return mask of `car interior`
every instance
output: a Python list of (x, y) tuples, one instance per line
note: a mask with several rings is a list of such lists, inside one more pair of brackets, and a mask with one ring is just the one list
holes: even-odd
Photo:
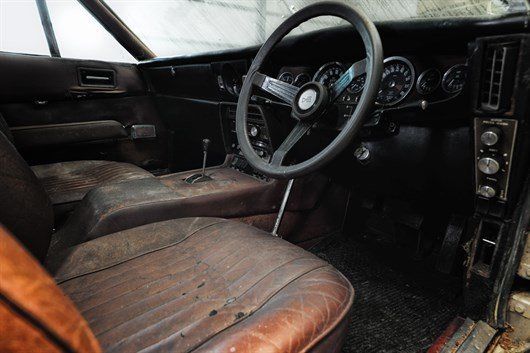
[[(530, 173), (530, 4), (524, 0), (513, 0), (524, 8), (489, 17), (455, 16), (377, 22), (352, 2), (308, 1), (287, 16), (257, 45), (166, 57), (156, 55), (111, 4), (101, 0), (78, 0), (84, 9), (136, 61), (131, 63), (62, 57), (45, 0), (35, 0), (51, 55), (38, 55), (0, 50), (0, 352), (424, 352), (433, 353), (530, 352)], [(293, 34), (297, 27), (322, 16), (340, 17), (344, 24)], [(197, 6), (222, 6), (206, 0)]]

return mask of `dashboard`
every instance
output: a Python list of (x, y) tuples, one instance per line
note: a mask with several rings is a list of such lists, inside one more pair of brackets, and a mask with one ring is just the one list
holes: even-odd
[[(463, 89), (467, 81), (468, 69), (464, 59), (460, 57), (439, 57), (433, 58), (417, 57), (389, 56), (384, 61), (384, 67), (380, 86), (375, 103), (379, 108), (396, 107), (407, 105), (419, 106), (423, 104), (435, 103), (441, 101), (445, 101), (458, 95)], [(277, 79), (299, 87), (310, 81), (317, 81), (330, 88), (352, 63), (350, 62), (333, 61), (325, 63), (316, 70), (305, 66), (293, 66), (283, 67), (278, 71)], [(347, 105), (356, 105), (363, 91), (366, 75), (361, 75), (354, 80), (338, 100), (338, 104)]]

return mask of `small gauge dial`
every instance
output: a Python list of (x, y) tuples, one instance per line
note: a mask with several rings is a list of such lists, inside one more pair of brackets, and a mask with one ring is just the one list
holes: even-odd
[(427, 95), (432, 93), (439, 87), (441, 80), (441, 74), (437, 69), (431, 68), (421, 73), (417, 81), (416, 85), (416, 89), (420, 94)]
[(279, 80), (289, 84), (293, 84), (294, 80), (294, 77), (292, 73), (290, 72), (282, 72), (278, 77)]
[(307, 83), (311, 81), (311, 77), (308, 74), (304, 73), (300, 73), (302, 74), (298, 74), (294, 80), (294, 85), (298, 87), (300, 87)]
[(396, 104), (405, 98), (411, 90), (414, 84), (415, 78), (415, 73), (412, 64), (406, 59), (402, 57), (391, 57), (384, 60), (384, 68), (379, 91), (375, 102), (381, 105), (392, 105)]
[(365, 84), (366, 78), (366, 73), (355, 78), (349, 86), (348, 85), (347, 91), (352, 94), (356, 94), (360, 93), (363, 89)]
[(442, 81), (442, 87), (444, 91), (451, 94), (460, 92), (463, 88), (466, 82), (467, 78), (468, 69), (466, 65), (459, 64), (452, 67), (447, 70), (444, 75)]
[(312, 80), (318, 82), (329, 88), (337, 81), (344, 72), (344, 68), (342, 64), (338, 62), (333, 62), (323, 65), (315, 74)]

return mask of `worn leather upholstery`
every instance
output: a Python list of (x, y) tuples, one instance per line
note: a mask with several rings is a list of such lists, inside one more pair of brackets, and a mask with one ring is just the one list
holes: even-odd
[(32, 253), (36, 257), (42, 261), (46, 255), (52, 234), (54, 217), (50, 200), (44, 189), (15, 148), (5, 135), (0, 131), (0, 222), (19, 238)]
[[(75, 161), (32, 166), (31, 168), (44, 187), (49, 196), (53, 205), (57, 205), (80, 201), (88, 191), (99, 186), (131, 180), (153, 177), (152, 174), (141, 168), (129, 163), (122, 163), (109, 161), (89, 160), (81, 160)], [(11, 132), (3, 116), (0, 113), (0, 133), (4, 134), (1, 138), (5, 138), (14, 146), (15, 143)], [(3, 142), (1, 148), (4, 153), (19, 154), (16, 148), (3, 151), (5, 142)]]
[(153, 178), (152, 174), (141, 168), (131, 164), (107, 161), (85, 160), (80, 161), (74, 161), (32, 166), (31, 168), (44, 187), (51, 199), (54, 205), (78, 201), (82, 199), (88, 191), (99, 186), (131, 180), (147, 178)]
[[(259, 180), (228, 167), (217, 167), (206, 170), (212, 180), (194, 184), (189, 184), (184, 181), (193, 171), (172, 174), (156, 178), (148, 178), (106, 185), (92, 190), (78, 205), (64, 225), (53, 237), (51, 256), (58, 249), (74, 245), (112, 233), (141, 225), (170, 219), (197, 216), (232, 218), (250, 215), (275, 213), (285, 190), (285, 183), (280, 181), (267, 181)], [(327, 185), (324, 176), (315, 175), (298, 179), (293, 187), (287, 209), (291, 211), (311, 210), (317, 204)]]
[(75, 306), (57, 286), (53, 280), (46, 272), (12, 236), (0, 224), (0, 351), (5, 353), (12, 352), (71, 352), (94, 353), (100, 352), (99, 344), (86, 322), (81, 316)]
[(51, 269), (62, 290), (69, 295), (89, 324), (105, 352), (307, 352), (339, 352), (342, 343), (353, 298), (353, 290), (347, 280), (329, 264), (300, 248), (248, 225), (216, 218), (186, 218), (144, 225), (96, 239), (69, 249), (60, 264)]

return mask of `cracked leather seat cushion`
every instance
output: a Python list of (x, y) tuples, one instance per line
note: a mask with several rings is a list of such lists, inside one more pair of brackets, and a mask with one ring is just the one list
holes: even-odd
[(132, 164), (108, 161), (86, 160), (74, 161), (32, 166), (31, 168), (44, 187), (54, 205), (78, 201), (82, 199), (88, 191), (96, 187), (112, 183), (123, 182), (129, 180), (149, 178), (154, 176), (145, 170)]
[(77, 306), (106, 352), (339, 352), (345, 331), (353, 298), (353, 290), (348, 280), (329, 264), (304, 250), (285, 241), (245, 224), (214, 218), (184, 218), (145, 225), (92, 240), (69, 249), (52, 269), (61, 288)]

